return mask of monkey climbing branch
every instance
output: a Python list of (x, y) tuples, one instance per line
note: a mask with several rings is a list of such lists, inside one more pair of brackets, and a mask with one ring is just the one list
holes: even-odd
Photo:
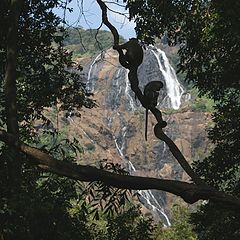
[[(150, 110), (156, 118), (157, 122), (154, 129), (155, 136), (160, 139), (164, 141), (168, 146), (173, 155), (181, 166), (185, 171), (192, 179), (196, 184), (206, 185), (200, 178), (193, 170), (188, 163), (178, 148), (172, 140), (168, 138), (166, 134), (161, 129), (166, 125), (162, 118), (162, 115), (160, 110), (153, 106), (149, 106), (148, 99), (143, 94), (138, 85), (138, 81), (137, 70), (134, 65), (132, 68), (129, 62), (122, 65), (130, 70), (128, 76), (130, 83), (132, 91), (133, 91), (143, 107)], [(118, 32), (114, 26), (109, 22), (107, 15), (107, 8), (105, 4), (102, 0), (97, 0), (97, 4), (98, 3), (102, 11), (102, 20), (105, 25), (109, 28), (113, 35), (114, 39), (114, 49), (118, 50), (119, 55), (122, 55), (122, 49), (115, 46), (119, 45), (119, 36)]]

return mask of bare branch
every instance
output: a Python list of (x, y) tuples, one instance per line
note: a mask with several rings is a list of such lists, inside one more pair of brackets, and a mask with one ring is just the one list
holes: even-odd
[(108, 1), (104, 1), (105, 3), (115, 5), (121, 7), (125, 9), (126, 7), (126, 5), (120, 4), (117, 2)]
[(112, 9), (110, 7), (106, 6), (109, 11), (123, 16), (127, 18), (128, 18), (127, 15), (127, 13), (122, 13)]
[(97, 2), (99, 5), (102, 11), (102, 22), (109, 28), (113, 35), (114, 39), (114, 45), (118, 45), (119, 43), (119, 35), (117, 29), (108, 21), (107, 12), (107, 8), (105, 4), (105, 3), (100, 0), (97, 0)]
[(72, 179), (89, 182), (94, 181), (102, 181), (104, 184), (113, 186), (119, 188), (137, 190), (153, 189), (162, 190), (181, 197), (188, 203), (193, 203), (201, 199), (206, 200), (210, 200), (224, 204), (225, 207), (232, 208), (240, 208), (240, 200), (229, 195), (225, 194), (207, 186), (199, 185), (180, 181), (160, 179), (116, 174), (90, 166), (77, 165), (72, 163), (58, 160), (45, 153), (22, 142), (17, 141), (14, 135), (10, 134), (3, 130), (0, 130), (0, 140), (33, 158), (36, 165), (42, 169), (60, 175), (65, 176)]

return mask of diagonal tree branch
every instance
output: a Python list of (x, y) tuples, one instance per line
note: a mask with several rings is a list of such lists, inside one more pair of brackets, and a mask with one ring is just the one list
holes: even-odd
[(225, 207), (232, 208), (240, 208), (240, 200), (234, 197), (218, 191), (207, 186), (199, 185), (180, 181), (142, 177), (126, 175), (122, 175), (110, 172), (90, 166), (79, 165), (58, 160), (36, 148), (34, 148), (18, 140), (14, 135), (10, 134), (3, 130), (0, 130), (0, 140), (13, 147), (17, 150), (34, 158), (34, 164), (44, 170), (73, 179), (87, 182), (96, 181), (102, 181), (104, 184), (113, 186), (118, 188), (136, 190), (156, 189), (165, 191), (181, 197), (188, 203), (193, 203), (201, 199), (206, 200), (211, 200), (215, 202), (222, 203)]
[[(26, 154), (34, 159), (34, 164), (43, 169), (63, 176), (82, 181), (101, 181), (107, 185), (111, 185), (118, 188), (138, 190), (153, 189), (162, 190), (181, 197), (188, 203), (193, 203), (201, 199), (210, 200), (222, 203), (227, 207), (240, 208), (240, 200), (236, 198), (216, 190), (206, 185), (189, 183), (180, 181), (160, 179), (144, 177), (140, 177), (125, 175), (121, 175), (109, 172), (89, 166), (78, 165), (67, 162), (57, 160), (49, 155), (20, 141), (18, 132), (16, 102), (16, 43), (12, 38), (9, 44), (8, 54), (8, 61), (9, 65), (7, 65), (8, 75), (6, 73), (5, 81), (7, 84), (5, 88), (11, 87), (10, 92), (6, 91), (6, 100), (9, 101), (7, 107), (13, 111), (7, 113), (8, 121), (12, 121), (9, 125), (15, 124), (15, 131), (8, 128), (8, 132), (0, 129), (0, 140), (4, 142), (11, 147), (18, 151)], [(16, 36), (19, 13), (19, 6), (13, 4), (19, 4), (22, 0), (11, 0), (14, 14), (12, 19), (14, 22), (9, 29), (9, 36)], [(103, 10), (103, 21), (107, 22), (110, 29), (113, 32), (115, 45), (119, 43), (119, 36), (117, 30), (107, 21), (107, 11), (102, 1), (97, 0)], [(171, 151), (179, 158), (179, 154), (172, 142), (162, 134), (158, 134), (160, 130), (156, 129), (156, 135), (161, 139), (167, 143)], [(14, 159), (17, 164), (19, 159)], [(8, 99), (11, 95), (14, 99)], [(13, 61), (13, 65), (10, 65), (11, 61)]]
[(101, 9), (102, 13), (102, 22), (109, 28), (113, 35), (114, 39), (114, 45), (119, 45), (119, 35), (117, 30), (109, 21), (107, 15), (107, 7), (105, 3), (101, 0), (97, 0), (97, 2), (99, 5)]
[(162, 130), (161, 125), (160, 127), (157, 123), (154, 128), (154, 132), (156, 137), (160, 139), (166, 143), (174, 157), (176, 158), (178, 162), (185, 171), (192, 179), (196, 184), (203, 185), (207, 185), (200, 178), (193, 170), (179, 149), (176, 145)]

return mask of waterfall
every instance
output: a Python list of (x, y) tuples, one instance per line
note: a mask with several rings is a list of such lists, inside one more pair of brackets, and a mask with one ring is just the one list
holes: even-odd
[(129, 70), (124, 68), (125, 70), (125, 78), (124, 76), (125, 84), (125, 95), (127, 102), (128, 104), (129, 102), (130, 107), (130, 111), (135, 111), (136, 109), (133, 98), (132, 98), (131, 94), (132, 90), (131, 90), (129, 81), (128, 76)]
[[(116, 128), (121, 130), (116, 134), (116, 130), (112, 133), (114, 138), (115, 147), (119, 155), (125, 162), (128, 168), (130, 174), (134, 175), (138, 172), (132, 162), (125, 156), (126, 154), (128, 134), (129, 129), (123, 114), (121, 114), (119, 109), (123, 109), (122, 106), (123, 100), (126, 107), (127, 111), (135, 111), (139, 108), (133, 97), (128, 77), (129, 70), (119, 66), (115, 71), (114, 76), (110, 75), (107, 76), (106, 81), (111, 80), (111, 88), (108, 92), (107, 104), (105, 105), (107, 113), (107, 124), (108, 128), (112, 128), (112, 123), (116, 120), (115, 117), (120, 117), (120, 125)], [(163, 101), (164, 106), (178, 110), (181, 104), (181, 100), (190, 98), (190, 95), (183, 95), (184, 91), (177, 78), (175, 71), (171, 65), (164, 51), (161, 50), (152, 46), (148, 50), (149, 52), (148, 56), (151, 56), (151, 62), (150, 74), (154, 73), (155, 80), (159, 80), (159, 70), (165, 83), (167, 95)], [(165, 226), (171, 226), (168, 216), (166, 214), (163, 206), (165, 205), (164, 199), (161, 198), (160, 194), (154, 192), (154, 190), (139, 190), (137, 192), (140, 200), (144, 206), (153, 212), (153, 214), (159, 216)], [(98, 63), (101, 58), (101, 54), (98, 54), (89, 67), (86, 85), (88, 91), (92, 92), (95, 91), (98, 72), (102, 70)], [(143, 80), (148, 82), (151, 81), (151, 77), (145, 78), (146, 76), (142, 74)], [(164, 142), (163, 149), (163, 154), (165, 154), (167, 147)], [(89, 138), (88, 133), (84, 134)], [(155, 64), (152, 64), (153, 60)], [(155, 69), (156, 65), (158, 69)]]
[[(139, 195), (139, 199), (143, 204), (146, 207), (162, 219), (164, 226), (171, 226), (170, 220), (165, 212), (163, 207), (159, 204), (159, 202), (153, 194), (151, 190), (138, 190), (137, 192)], [(125, 136), (128, 128), (124, 127), (122, 129), (123, 134), (122, 132), (121, 147), (119, 144), (117, 140), (117, 138), (115, 138), (114, 142), (119, 154), (126, 162), (128, 166), (129, 173), (133, 176), (136, 171), (136, 169), (131, 161), (124, 157), (124, 153), (123, 152), (126, 146), (126, 141)]]
[(117, 99), (119, 99), (121, 95), (122, 87), (119, 81), (120, 79), (122, 68), (119, 68), (116, 75), (116, 81), (117, 79), (116, 84), (116, 85), (118, 89), (117, 94)]
[(96, 68), (96, 64), (99, 59), (101, 59), (102, 53), (101, 53), (99, 54), (98, 54), (91, 64), (89, 68), (88, 73), (86, 85), (86, 90), (90, 92), (93, 92), (95, 87), (95, 82), (92, 75), (93, 75), (92, 72), (94, 72), (95, 68)]
[(164, 210), (161, 206), (158, 201), (152, 193), (152, 191), (150, 190), (139, 190), (138, 192), (140, 196), (140, 198), (143, 198), (143, 202), (145, 200), (147, 205), (150, 206), (151, 210), (161, 216), (162, 216), (163, 224), (165, 226), (170, 227), (171, 225), (171, 224), (167, 215)]
[(179, 82), (177, 78), (175, 70), (174, 70), (169, 61), (164, 51), (161, 50), (157, 48), (152, 48), (151, 51), (156, 58), (158, 63), (159, 68), (164, 78), (166, 85), (167, 93), (167, 97), (170, 99), (165, 99), (166, 102), (167, 100), (167, 106), (174, 109), (179, 109), (179, 108), (181, 104), (181, 98), (184, 91)]
[(106, 106), (107, 108), (112, 110), (112, 112), (116, 112), (119, 107), (121, 102), (122, 90), (123, 88), (121, 83), (122, 77), (123, 79), (122, 74), (124, 74), (123, 70), (125, 70), (122, 68), (118, 68), (115, 72), (112, 78), (111, 84), (105, 101), (106, 101)]
[[(170, 220), (165, 212), (163, 207), (159, 204), (159, 202), (153, 194), (151, 190), (139, 190), (137, 191), (140, 197), (140, 200), (145, 203), (144, 205), (155, 213), (159, 216), (161, 216), (161, 218), (163, 221), (164, 226), (171, 226)], [(131, 161), (128, 160), (129, 171), (132, 176), (136, 171), (136, 169), (134, 166)]]

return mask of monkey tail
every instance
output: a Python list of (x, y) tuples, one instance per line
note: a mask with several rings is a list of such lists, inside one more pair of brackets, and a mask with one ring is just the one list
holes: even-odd
[(147, 134), (148, 120), (148, 110), (146, 107), (145, 120), (145, 139), (147, 142)]

